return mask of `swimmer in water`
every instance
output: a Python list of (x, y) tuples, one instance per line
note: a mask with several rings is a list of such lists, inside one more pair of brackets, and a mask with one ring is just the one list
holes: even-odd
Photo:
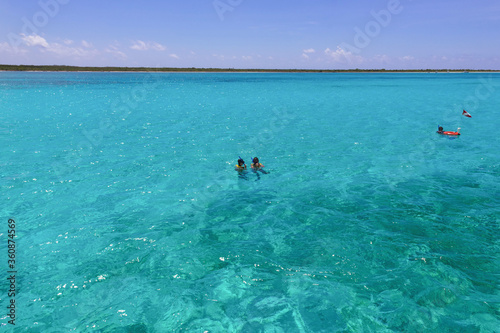
[(267, 174), (268, 172), (263, 169), (264, 167), (264, 165), (260, 163), (258, 157), (254, 157), (253, 159), (253, 163), (251, 165), (251, 169), (252, 167), (253, 171), (257, 173), (257, 171), (259, 171), (263, 173), (263, 174)]
[(238, 160), (238, 164), (236, 165), (235, 166), (235, 170), (240, 171), (246, 170), (247, 168), (245, 163), (243, 159), (239, 158)]
[(262, 165), (259, 161), (258, 157), (254, 157), (253, 159), (253, 163), (251, 164), (251, 168), (255, 170), (258, 170), (264, 167), (264, 165)]
[(247, 170), (246, 172), (247, 167), (243, 159), (241, 157), (238, 159), (238, 163), (239, 164), (235, 165), (235, 170), (238, 171), (238, 177), (243, 179), (248, 180), (247, 175)]

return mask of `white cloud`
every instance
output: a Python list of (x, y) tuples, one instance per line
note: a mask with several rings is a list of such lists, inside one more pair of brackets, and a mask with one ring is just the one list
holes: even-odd
[(307, 49), (304, 49), (302, 54), (302, 58), (307, 59), (311, 58), (310, 57), (309, 54), (312, 54), (316, 52), (315, 49), (311, 48)]
[(45, 48), (49, 47), (49, 45), (47, 41), (42, 37), (38, 35), (30, 35), (28, 36), (23, 34), (21, 39), (24, 41), (27, 46), (41, 46)]
[(130, 46), (131, 49), (139, 51), (146, 51), (151, 50), (158, 51), (162, 51), (166, 50), (166, 47), (156, 42), (149, 42), (151, 41), (146, 42), (139, 40), (135, 41), (134, 41), (132, 46)]
[(152, 42), (150, 48), (153, 50), (159, 51), (163, 51), (166, 50), (166, 47), (161, 44), (154, 42)]
[(118, 46), (113, 45), (109, 45), (105, 50), (106, 53), (108, 53), (112, 54), (115, 58), (122, 59), (126, 59), (127, 57), (128, 56), (117, 47)]
[(2, 43), (0, 43), (0, 53), (19, 53), (23, 54), (27, 52), (27, 50), (23, 48), (13, 47), (8, 43), (6, 42)]
[(363, 57), (356, 55), (349, 51), (345, 51), (344, 49), (339, 46), (338, 46), (336, 50), (334, 51), (328, 48), (323, 52), (330, 57), (331, 57), (334, 62), (343, 63), (347, 63), (345, 62), (359, 64), (363, 62), (364, 61)]
[(134, 42), (134, 44), (129, 48), (136, 50), (142, 51), (147, 50), (147, 46), (145, 42), (139, 40), (139, 41)]
[(373, 61), (375, 61), (375, 63), (382, 64), (390, 64), (391, 62), (391, 58), (389, 56), (385, 55), (376, 55), (373, 57)]
[(242, 56), (242, 59), (245, 61), (250, 61), (254, 58), (251, 56)]
[(178, 55), (174, 54), (170, 54), (169, 56), (176, 59), (180, 59)]
[(96, 49), (90, 48), (91, 47), (85, 49), (81, 47), (70, 46), (74, 44), (74, 41), (67, 39), (63, 41), (63, 44), (59, 43), (50, 43), (44, 38), (38, 35), (34, 34), (35, 35), (21, 35), (21, 38), (28, 47), (35, 47), (40, 46), (43, 53), (48, 52), (56, 54), (60, 56), (67, 57), (67, 56), (74, 57), (86, 57), (96, 55), (99, 53)]
[(83, 47), (88, 48), (92, 48), (93, 46), (93, 44), (84, 40), (83, 39), (81, 43)]
[(70, 47), (60, 44), (56, 43), (52, 43), (47, 47), (45, 51), (54, 53), (61, 56), (87, 57), (88, 56), (96, 55), (99, 53), (97, 50), (91, 49), (85, 49), (81, 47)]

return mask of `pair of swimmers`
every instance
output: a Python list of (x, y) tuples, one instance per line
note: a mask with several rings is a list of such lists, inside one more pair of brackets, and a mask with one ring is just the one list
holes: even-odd
[[(243, 179), (248, 180), (247, 173), (246, 169), (247, 169), (246, 165), (244, 161), (241, 157), (239, 157), (238, 162), (239, 163), (235, 166), (235, 170), (238, 171), (238, 177)], [(258, 158), (254, 157), (252, 160), (253, 162), (251, 165), (252, 171), (256, 174), (257, 178), (256, 180), (260, 179), (259, 171), (260, 172), (264, 174), (269, 173), (263, 169), (264, 165), (260, 163)]]
[[(264, 165), (260, 163), (258, 157), (254, 157), (252, 161), (251, 168), (256, 171), (259, 170), (264, 167)], [(241, 157), (238, 159), (238, 163), (235, 167), (235, 170), (240, 171), (246, 170), (247, 168), (247, 167), (243, 159)]]

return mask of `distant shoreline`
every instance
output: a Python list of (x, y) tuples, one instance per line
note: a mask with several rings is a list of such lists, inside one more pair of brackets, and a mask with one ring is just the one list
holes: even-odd
[(97, 67), (75, 66), (44, 65), (40, 66), (34, 65), (0, 65), (0, 71), (14, 71), (37, 72), (140, 72), (179, 73), (190, 73), (194, 72), (201, 73), (433, 73), (437, 72), (442, 73), (465, 73), (469, 72), (473, 73), (482, 72), (500, 72), (500, 70), (480, 69), (482, 70), (460, 69), (425, 69), (420, 70), (416, 69), (406, 70), (399, 69), (395, 70), (377, 69), (285, 69), (245, 69), (223, 68), (181, 68), (165, 67), (161, 68), (139, 67)]

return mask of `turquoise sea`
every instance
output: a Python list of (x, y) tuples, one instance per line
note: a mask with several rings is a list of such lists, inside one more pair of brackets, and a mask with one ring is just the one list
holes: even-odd
[[(4, 72), (0, 74), (1, 201), (0, 260), (2, 276), (0, 280), (0, 330), (8, 332), (450, 332), (500, 332), (499, 250), (500, 186), (500, 73), (26, 73)], [(8, 238), (9, 218), (15, 220), (15, 296), (9, 296)], [(233, 169), (240, 155), (250, 169), (251, 158), (257, 155), (268, 172), (239, 174)], [(438, 124), (451, 131), (462, 128), (458, 139), (436, 134)], [(15, 326), (9, 324), (8, 305), (15, 299)], [(464, 108), (473, 118), (461, 116)]]

